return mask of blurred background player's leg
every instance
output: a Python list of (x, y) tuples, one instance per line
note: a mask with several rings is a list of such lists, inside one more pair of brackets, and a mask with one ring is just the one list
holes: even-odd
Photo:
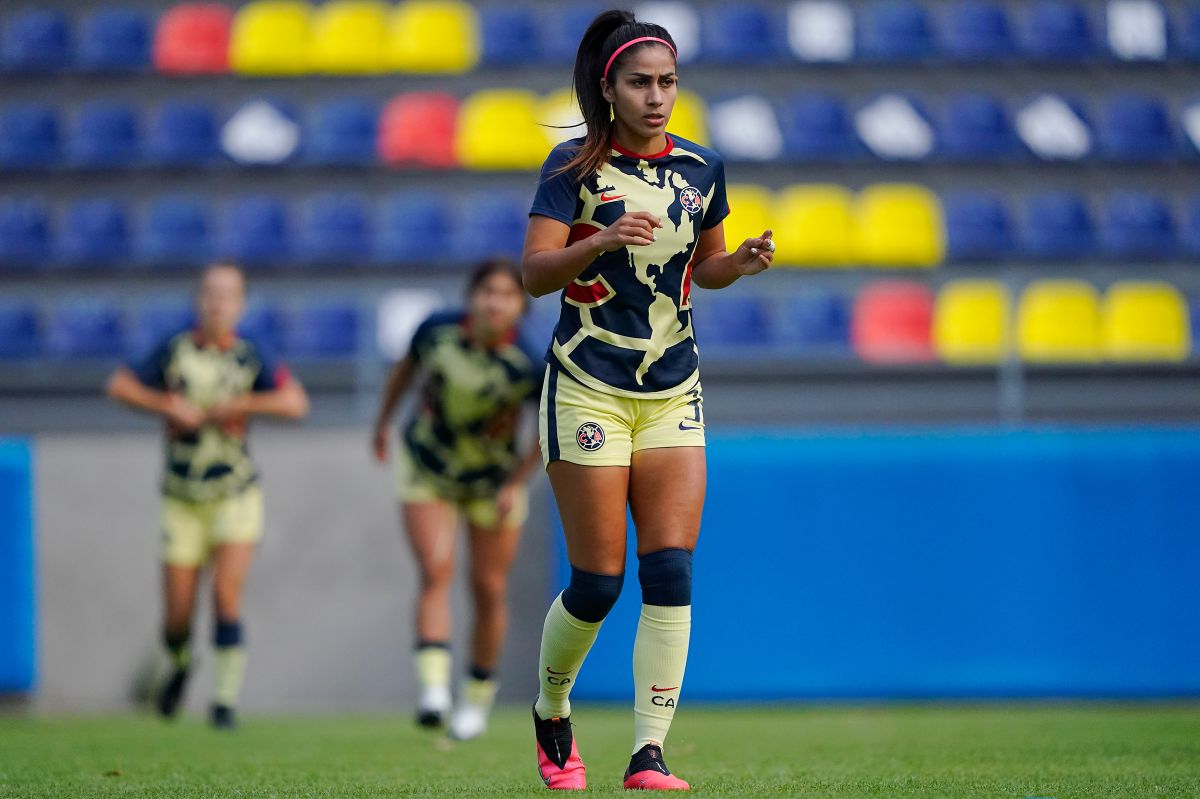
[(168, 563), (163, 568), (165, 612), (164, 616), (163, 639), (170, 660), (170, 673), (161, 689), (158, 699), (158, 709), (161, 715), (169, 717), (176, 713), (182, 699), (192, 660), (191, 633), (191, 622), (199, 576), (199, 567), (173, 565)]
[(240, 618), (240, 603), (244, 582), (252, 561), (255, 543), (225, 543), (216, 548), (213, 560), (214, 568), (213, 579), (216, 620), (214, 635), (215, 655), (215, 688), (211, 714), (211, 722), (217, 727), (231, 727), (235, 724), (234, 713), (244, 674), (246, 659), (243, 643), (243, 633)]
[(417, 706), (417, 720), (422, 726), (437, 727), (442, 725), (451, 708), (451, 659), (449, 649), (451, 622), (449, 595), (454, 573), (454, 563), (458, 517), (453, 507), (444, 501), (433, 500), (424, 502), (405, 502), (402, 506), (405, 531), (420, 573), (419, 591), (416, 610), (417, 645), (415, 655), (415, 669), (420, 688)]

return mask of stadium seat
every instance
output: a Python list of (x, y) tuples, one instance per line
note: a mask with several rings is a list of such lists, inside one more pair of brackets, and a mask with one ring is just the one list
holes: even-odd
[(232, 113), (221, 128), (219, 139), (223, 153), (238, 164), (260, 166), (276, 166), (284, 164), (293, 159), (302, 149), (303, 131), (294, 108), (288, 103), (253, 97)]
[(873, 184), (860, 192), (855, 209), (856, 252), (863, 263), (880, 266), (932, 267), (941, 263), (945, 250), (945, 229), (940, 199), (928, 189), (917, 184)]
[(852, 263), (855, 257), (855, 222), (853, 208), (853, 194), (843, 186), (829, 184), (800, 184), (784, 188), (775, 199), (774, 223), (772, 227), (777, 248), (776, 257), (779, 263), (785, 265), (844, 266)]
[(1026, 22), (1022, 39), (1022, 53), (1025, 59), (1037, 61), (1073, 62), (1092, 58), (1095, 54), (1095, 44), (1087, 10), (1074, 0), (1038, 0), (1026, 11)]
[(1200, 195), (1193, 195), (1186, 201), (1180, 227), (1180, 239), (1181, 247), (1188, 256), (1194, 259), (1200, 259)]
[[(695, 4), (678, 0), (657, 0), (653, 2), (641, 2), (636, 4), (633, 9), (639, 21), (652, 23), (660, 25), (670, 32), (677, 48), (679, 64), (688, 64), (700, 56), (702, 48), (701, 23)], [(576, 45), (580, 39), (575, 38)]]
[(1090, 213), (1082, 197), (1071, 192), (1061, 191), (1037, 193), (1029, 198), (1026, 207), (1026, 219), (1023, 231), (1024, 248), (1027, 254), (1038, 259), (1078, 260), (1092, 255), (1095, 250), (1095, 234)]
[(991, 194), (961, 192), (948, 195), (943, 200), (946, 224), (947, 256), (950, 261), (994, 261), (1010, 256), (1014, 248), (1014, 241), (1009, 213), (1000, 197)]
[(15, 13), (5, 21), (0, 47), (4, 67), (8, 70), (22, 72), (49, 72), (62, 70), (71, 67), (73, 58), (71, 35), (68, 18), (61, 11), (47, 9), (27, 8)]
[(931, 333), (933, 310), (933, 292), (922, 284), (899, 281), (880, 281), (868, 285), (861, 290), (854, 301), (851, 326), (851, 342), (855, 354), (864, 361), (874, 363), (921, 363), (934, 361)]
[[(538, 98), (531, 91), (520, 89), (485, 89), (472, 94), (464, 100), (460, 108), (455, 139), (455, 149), (458, 162), (467, 168), (481, 170), (511, 170), (534, 169), (540, 167), (548, 152), (536, 113)], [(504, 131), (505, 135), (497, 136), (496, 131)]]
[(1099, 295), (1095, 287), (1085, 281), (1042, 279), (1030, 283), (1022, 293), (1017, 312), (1017, 348), (1022, 359), (1033, 362), (1094, 362), (1100, 359), (1100, 322)]
[(692, 316), (697, 344), (703, 354), (728, 349), (730, 356), (746, 357), (745, 348), (763, 347), (771, 343), (771, 322), (769, 312), (761, 298), (752, 295), (722, 294), (706, 294), (701, 302), (696, 303)]
[(943, 286), (938, 294), (934, 312), (933, 339), (938, 356), (946, 362), (967, 365), (999, 362), (1008, 357), (1010, 350), (1010, 299), (1008, 289), (997, 280), (975, 280), (965, 279), (953, 281)]
[[(727, 189), (727, 197), (731, 211), (722, 224), (727, 246), (731, 250), (736, 248), (743, 241), (749, 238), (760, 236), (765, 230), (773, 227), (775, 201), (770, 191), (761, 186), (745, 184), (728, 184)], [(782, 254), (777, 262), (784, 263)]]
[(806, 161), (829, 161), (844, 160), (860, 153), (861, 147), (844, 106), (840, 99), (831, 94), (812, 92), (795, 95), (785, 103), (781, 114), (787, 153), (791, 158)]
[(0, 269), (6, 270), (21, 267), (35, 267), (43, 265), (51, 256), (51, 229), (49, 215), (45, 204), (39, 200), (7, 197), (0, 199)]
[(117, 199), (106, 197), (94, 197), (77, 200), (72, 203), (64, 214), (60, 244), (61, 256), (66, 263), (77, 266), (120, 266), (127, 262), (131, 253), (129, 224), (125, 205)]
[(1104, 224), (1101, 238), (1106, 255), (1120, 260), (1135, 259), (1157, 260), (1173, 256), (1177, 250), (1177, 240), (1171, 211), (1161, 198), (1140, 191), (1119, 191), (1110, 195), (1105, 209)]
[(379, 159), (390, 166), (415, 165), (436, 168), (450, 168), (459, 165), (455, 148), (455, 136), (459, 107), (458, 100), (451, 95), (435, 93), (412, 93), (397, 96), (385, 106), (379, 121), (378, 147)]
[(426, 74), (450, 74), (468, 72), (479, 63), (481, 55), (481, 39), (476, 11), (471, 4), (457, 0), (410, 0), (398, 4), (392, 13), (388, 29), (386, 60), (388, 68), (404, 72)]
[(41, 352), (41, 328), (40, 319), (37, 309), (32, 303), (20, 300), (5, 299), (0, 301), (0, 359), (19, 359), (36, 357)]
[(147, 143), (148, 157), (155, 163), (171, 166), (204, 166), (212, 164), (220, 155), (215, 110), (203, 102), (167, 100), (159, 106)]
[(579, 43), (588, 26), (597, 15), (608, 7), (592, 0), (583, 2), (557, 3), (545, 7), (543, 47), (544, 54), (547, 60), (561, 64), (571, 64), (575, 60)]
[(870, 152), (880, 159), (892, 161), (913, 161), (927, 158), (935, 152), (936, 144), (935, 132), (922, 105), (913, 97), (893, 92), (888, 92), (873, 98), (856, 111), (854, 117), (855, 127), (858, 137)]
[(1006, 110), (998, 99), (988, 94), (971, 92), (952, 95), (945, 104), (943, 120), (939, 133), (940, 153), (946, 157), (957, 160), (1000, 160), (1015, 157), (1020, 151), (1019, 143)]
[(195, 308), (189, 301), (174, 299), (161, 299), (156, 301), (140, 301), (133, 315), (126, 338), (127, 354), (136, 360), (145, 358), (169, 338), (195, 327), (197, 320)]
[(709, 145), (709, 139), (707, 119), (708, 115), (706, 103), (700, 95), (680, 88), (677, 92), (676, 102), (668, 126), (670, 133), (704, 146)]
[(181, 4), (170, 9), (160, 17), (154, 41), (153, 58), (156, 70), (170, 74), (221, 74), (229, 71), (229, 42), (232, 12), (227, 6), (217, 3), (197, 2)]
[(1126, 61), (1164, 61), (1168, 54), (1170, 31), (1166, 11), (1157, 0), (1110, 0), (1106, 5), (1106, 34), (1110, 53), (1116, 58)]
[(756, 94), (743, 94), (711, 104), (708, 116), (713, 145), (727, 161), (778, 161), (784, 156), (784, 139), (772, 101), (765, 96)]
[(315, 196), (309, 203), (302, 238), (302, 252), (307, 262), (337, 266), (360, 264), (368, 259), (372, 252), (371, 229), (368, 216), (368, 205), (366, 199), (359, 195), (343, 193), (326, 193)]
[(808, 356), (823, 355), (838, 356), (850, 352), (851, 306), (847, 296), (837, 292), (815, 289), (801, 289), (784, 300), (783, 312), (779, 316), (780, 342), (789, 348), (802, 351)]
[(120, 312), (116, 307), (102, 300), (90, 298), (80, 298), (63, 302), (50, 315), (46, 338), (46, 353), (57, 358), (117, 358), (125, 355), (125, 336)]
[(877, 0), (865, 7), (859, 23), (859, 52), (861, 57), (867, 60), (888, 62), (893, 61), (914, 61), (928, 59), (936, 54), (936, 43), (929, 18), (923, 6), (910, 0)]
[(422, 265), (446, 263), (454, 258), (450, 247), (431, 247), (429, 242), (452, 242), (455, 236), (454, 221), (454, 210), (446, 197), (438, 193), (409, 191), (392, 195), (385, 199), (377, 241), (377, 259), (384, 264)]
[(354, 97), (341, 97), (317, 104), (313, 110), (313, 116), (307, 131), (305, 150), (307, 160), (313, 163), (325, 165), (355, 165), (370, 164), (376, 161), (379, 109), (372, 101)]
[(534, 10), (529, 5), (490, 5), (481, 7), (478, 11), (478, 23), (482, 42), (481, 63), (490, 66), (519, 66), (538, 63), (542, 60), (540, 30)]
[(308, 49), (310, 41), (311, 6), (301, 0), (253, 0), (238, 11), (232, 26), (229, 50), (230, 67), (234, 72), (245, 75), (284, 76), (305, 74), (309, 68)]
[(1127, 362), (1166, 361), (1184, 361), (1191, 354), (1191, 331), (1187, 303), (1181, 293), (1169, 283), (1153, 281), (1121, 281), (1110, 286), (1105, 296), (1102, 317), (1102, 335), (1104, 354), (1108, 360)]
[(1193, 2), (1181, 10), (1181, 19), (1175, 30), (1175, 37), (1173, 43), (1176, 54), (1181, 58), (1192, 61), (1200, 61), (1200, 3)]
[(942, 49), (949, 56), (960, 61), (981, 62), (1003, 60), (1012, 56), (1015, 50), (1012, 33), (1007, 14), (1003, 6), (984, 0), (959, 0), (946, 10)]
[(821, 63), (843, 63), (852, 60), (855, 55), (855, 24), (854, 15), (849, 5), (841, 0), (794, 0), (787, 8), (787, 43), (793, 55), (802, 62)]
[(284, 323), (283, 316), (279, 310), (271, 304), (260, 301), (251, 301), (238, 327), (239, 335), (249, 339), (273, 352), (280, 352), (282, 348)]
[(523, 248), (525, 231), (528, 221), (529, 199), (503, 192), (491, 191), (483, 191), (464, 196), (459, 207), (456, 228), (451, 237), (451, 251), (461, 262), (474, 262), (498, 255), (516, 259), (520, 257)]
[(149, 68), (151, 61), (151, 47), (152, 41), (151, 24), (146, 12), (135, 8), (103, 8), (94, 12), (84, 20), (79, 48), (79, 64), (82, 68), (93, 71), (135, 71)]
[(150, 265), (172, 267), (190, 267), (203, 265), (214, 255), (212, 246), (210, 212), (206, 203), (201, 197), (176, 195), (157, 198), (149, 204), (144, 231), (140, 241), (140, 255), (142, 260)]
[(279, 198), (267, 195), (249, 195), (235, 198), (229, 205), (222, 236), (220, 250), (246, 266), (271, 266), (289, 262), (293, 255), (291, 243), (291, 226), (287, 209)]
[(303, 305), (287, 316), (284, 328), (283, 348), (288, 357), (299, 358), (320, 358), (352, 356), (356, 352), (358, 344), (359, 321), (357, 308), (347, 302), (325, 301), (318, 302), (314, 301)]
[(319, 73), (341, 75), (382, 73), (388, 68), (385, 48), (388, 6), (379, 0), (329, 0), (316, 8), (313, 13), (308, 50), (310, 71)]
[(75, 165), (88, 168), (109, 168), (131, 166), (141, 159), (141, 135), (139, 122), (134, 107), (103, 101), (90, 101), (80, 108), (71, 138), (68, 143), (68, 156)]
[(1093, 135), (1091, 125), (1079, 102), (1073, 99), (1046, 93), (1042, 93), (1031, 98), (1016, 112), (1014, 125), (1019, 137), (1033, 155), (1045, 161), (1077, 161), (1089, 157), (1093, 150)]
[(44, 167), (54, 165), (61, 159), (62, 142), (58, 115), (54, 108), (47, 105), (31, 103), (16, 103), (5, 106), (0, 113), (0, 169), (23, 169)]
[(559, 319), (561, 304), (557, 295), (548, 295), (541, 298), (534, 298), (530, 300), (529, 307), (521, 325), (521, 333), (525, 340), (533, 349), (539, 353), (545, 352), (548, 348), (554, 330)]
[(563, 88), (543, 96), (539, 102), (537, 110), (537, 116), (543, 132), (548, 150), (560, 143), (583, 135), (585, 129), (582, 123), (582, 116), (572, 90), (568, 88)]
[(769, 63), (784, 57), (785, 44), (782, 40), (783, 18), (774, 8), (747, 2), (731, 2), (712, 5), (707, 9), (703, 22), (703, 56), (706, 61), (728, 64)]
[(1165, 107), (1161, 101), (1149, 96), (1130, 93), (1122, 93), (1109, 98), (1104, 111), (1104, 122), (1098, 130), (1101, 152), (1110, 159), (1126, 161), (1148, 161), (1169, 159), (1177, 154), (1172, 124)]

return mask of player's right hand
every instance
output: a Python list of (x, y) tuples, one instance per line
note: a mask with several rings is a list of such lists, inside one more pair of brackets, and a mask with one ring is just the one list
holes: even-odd
[(661, 220), (653, 214), (643, 211), (625, 213), (611, 225), (594, 235), (595, 242), (604, 252), (611, 252), (625, 246), (647, 246), (655, 241), (654, 229), (663, 227)]
[(386, 463), (388, 455), (388, 430), (386, 426), (376, 426), (373, 432), (372, 441), (373, 452), (377, 462), (382, 463)]
[(183, 432), (194, 432), (205, 423), (205, 413), (181, 395), (176, 393), (168, 393), (167, 398), (167, 406), (164, 414), (172, 427)]

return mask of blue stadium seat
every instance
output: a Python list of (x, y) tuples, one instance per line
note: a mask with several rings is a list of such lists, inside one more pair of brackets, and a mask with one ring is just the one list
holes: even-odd
[(76, 165), (89, 168), (107, 168), (130, 166), (140, 159), (140, 132), (137, 116), (133, 108), (127, 105), (100, 101), (93, 101), (84, 105), (80, 110), (73, 134), (68, 144), (71, 161)]
[(1039, 61), (1081, 61), (1095, 57), (1097, 50), (1091, 24), (1085, 7), (1073, 0), (1039, 0), (1027, 10), (1022, 43), (1023, 54), (1026, 58)]
[(462, 261), (472, 262), (495, 256), (519, 258), (523, 247), (525, 230), (528, 220), (528, 200), (510, 194), (487, 191), (467, 195), (459, 208), (457, 228), (452, 237), (454, 254)]
[(592, 2), (555, 4), (547, 6), (548, 14), (546, 19), (543, 40), (543, 53), (548, 60), (564, 64), (572, 63), (576, 58), (578, 46), (582, 36), (593, 19), (601, 12), (610, 6)]
[(141, 303), (133, 315), (132, 324), (127, 334), (127, 353), (134, 358), (145, 357), (170, 337), (196, 326), (196, 310), (190, 302), (177, 300), (161, 300), (156, 302)]
[(306, 157), (309, 162), (324, 165), (357, 165), (370, 164), (376, 162), (379, 109), (375, 103), (365, 99), (350, 97), (341, 97), (318, 104), (313, 111), (311, 124), (306, 132)]
[(1177, 253), (1177, 240), (1171, 211), (1161, 198), (1139, 191), (1120, 191), (1112, 194), (1108, 199), (1105, 211), (1102, 237), (1105, 253), (1111, 257), (1119, 259), (1134, 258), (1152, 260), (1168, 258)]
[(1099, 136), (1102, 153), (1110, 159), (1129, 161), (1147, 161), (1168, 159), (1177, 154), (1175, 138), (1172, 129), (1172, 123), (1162, 102), (1153, 97), (1131, 93), (1121, 93), (1109, 98), (1104, 110), (1103, 123), (1099, 128)]
[(0, 198), (0, 268), (9, 269), (16, 267), (36, 267), (44, 264), (52, 255), (49, 215), (46, 207), (41, 201), (22, 198)]
[(851, 307), (849, 298), (837, 292), (815, 289), (807, 289), (787, 298), (781, 318), (781, 342), (789, 347), (801, 350), (808, 354), (847, 355), (850, 351)]
[(61, 159), (61, 134), (57, 111), (49, 105), (31, 103), (8, 104), (0, 114), (0, 168), (9, 169), (39, 168), (54, 165)]
[(270, 304), (259, 301), (252, 301), (248, 306), (246, 312), (238, 326), (238, 331), (241, 336), (251, 339), (256, 343), (274, 352), (280, 352), (283, 339), (284, 324), (282, 315), (278, 309)]
[(0, 359), (15, 359), (35, 357), (41, 353), (41, 327), (37, 308), (30, 302), (4, 299), (0, 301)]
[(943, 154), (950, 158), (973, 160), (1006, 159), (1017, 155), (1021, 149), (1007, 111), (998, 99), (990, 95), (972, 92), (955, 95), (949, 98), (944, 107), (943, 123), (939, 132), (939, 139)]
[(304, 231), (303, 253), (306, 260), (313, 263), (330, 264), (336, 266), (361, 263), (367, 260), (372, 251), (371, 232), (368, 216), (368, 205), (366, 199), (360, 195), (341, 193), (328, 193), (316, 196), (310, 203)]
[(946, 10), (943, 48), (947, 55), (962, 61), (990, 61), (1003, 60), (1012, 56), (1015, 51), (1012, 33), (1006, 11), (1001, 5), (984, 0), (961, 0)]
[(943, 201), (947, 239), (947, 258), (953, 261), (988, 261), (1001, 259), (1011, 255), (1014, 248), (1012, 226), (1008, 211), (999, 196), (985, 193), (961, 192), (947, 195)]
[(538, 21), (532, 8), (522, 5), (487, 5), (478, 8), (482, 45), (481, 60), (484, 65), (498, 65), (503, 66), (524, 65), (537, 62), (543, 59)]
[(229, 203), (220, 249), (224, 253), (248, 267), (277, 265), (289, 262), (292, 258), (291, 227), (288, 212), (282, 200), (276, 197), (267, 195), (249, 195), (235, 198)]
[(453, 259), (450, 246), (433, 246), (431, 242), (450, 243), (454, 238), (454, 212), (448, 199), (439, 193), (409, 191), (395, 194), (385, 199), (377, 242), (377, 260), (387, 264), (421, 265), (445, 263)]
[(357, 351), (359, 326), (358, 310), (348, 302), (325, 301), (319, 302), (314, 301), (302, 306), (289, 316), (285, 327), (284, 350), (288, 357), (301, 358), (351, 357)]
[(548, 349), (555, 328), (559, 318), (561, 305), (556, 295), (549, 296), (530, 300), (527, 313), (521, 325), (521, 332), (527, 342), (536, 352), (541, 353)]
[(96, 11), (84, 20), (79, 48), (79, 65), (85, 69), (95, 71), (117, 71), (140, 70), (148, 68), (151, 62), (152, 26), (145, 11), (133, 8), (104, 8)]
[(94, 197), (77, 200), (68, 207), (64, 216), (60, 244), (60, 252), (63, 260), (69, 264), (80, 266), (93, 266), (98, 265), (115, 266), (124, 264), (131, 254), (128, 217), (125, 205), (114, 197)]
[(206, 202), (201, 197), (174, 195), (155, 199), (149, 206), (145, 228), (141, 240), (140, 252), (141, 260), (152, 265), (172, 267), (183, 266), (200, 266), (210, 260), (213, 254), (210, 215)]
[(864, 59), (878, 61), (911, 61), (928, 59), (936, 54), (936, 44), (929, 18), (923, 6), (910, 0), (879, 0), (865, 7), (858, 26), (859, 38), (858, 51)]
[(783, 128), (787, 152), (790, 157), (803, 160), (834, 160), (847, 158), (861, 153), (861, 147), (845, 107), (839, 98), (829, 94), (812, 92), (797, 95), (784, 105), (780, 115)]
[(1066, 191), (1048, 191), (1031, 196), (1027, 203), (1023, 242), (1026, 253), (1031, 257), (1070, 260), (1079, 260), (1092, 254), (1095, 249), (1095, 233), (1090, 214), (1084, 200), (1080, 195)]
[(1176, 54), (1186, 60), (1200, 61), (1200, 3), (1194, 2), (1182, 10), (1180, 20), (1175, 30), (1175, 40), (1173, 44)]
[(159, 164), (170, 166), (203, 166), (210, 165), (221, 156), (218, 138), (218, 129), (215, 110), (203, 102), (167, 100), (160, 106), (148, 142), (148, 154), (150, 159)]
[(6, 20), (0, 45), (0, 53), (4, 67), (11, 71), (32, 72), (59, 71), (70, 66), (72, 58), (72, 46), (69, 22), (65, 14), (59, 11), (30, 8), (17, 12)]
[(1200, 258), (1200, 193), (1189, 198), (1185, 205), (1180, 230), (1180, 239), (1183, 250), (1192, 258)]
[(701, 351), (725, 348), (764, 347), (771, 343), (771, 318), (762, 298), (749, 295), (721, 295), (713, 294), (704, 296), (704, 302), (698, 303), (693, 315), (697, 343)]
[(117, 307), (104, 301), (91, 298), (81, 298), (63, 303), (51, 313), (46, 338), (46, 350), (49, 355), (62, 358), (116, 358), (126, 354), (124, 330), (120, 313)]
[(735, 64), (768, 62), (785, 57), (785, 43), (780, 35), (786, 29), (783, 16), (764, 6), (742, 2), (716, 4), (708, 8), (703, 21), (703, 54), (706, 60), (721, 63)]

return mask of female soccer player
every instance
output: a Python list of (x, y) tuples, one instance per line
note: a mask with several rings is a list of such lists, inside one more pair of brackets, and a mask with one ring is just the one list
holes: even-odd
[(191, 663), (191, 623), (200, 570), (211, 562), (215, 605), (216, 689), (210, 719), (218, 729), (236, 726), (234, 710), (245, 666), (240, 615), (242, 589), (262, 527), (262, 499), (246, 444), (247, 421), (256, 414), (298, 419), (308, 414), (308, 398), (301, 384), (263, 350), (235, 332), (245, 308), (245, 276), (237, 266), (219, 262), (203, 271), (198, 296), (198, 327), (171, 337), (141, 363), (117, 369), (108, 381), (107, 394), (116, 401), (164, 417), (167, 439), (161, 518), (165, 593), (164, 639), (174, 668), (157, 701), (160, 714), (171, 718), (179, 708)]
[(475, 615), (470, 672), (450, 724), (450, 735), (463, 741), (484, 734), (497, 687), (494, 674), (507, 625), (506, 583), (528, 508), (525, 482), (540, 458), (535, 440), (524, 453), (518, 451), (517, 434), (523, 404), (535, 398), (541, 379), (539, 358), (527, 351), (516, 330), (527, 304), (516, 264), (500, 259), (480, 263), (468, 281), (467, 309), (434, 314), (418, 327), (408, 355), (394, 366), (388, 379), (373, 432), (373, 448), (380, 463), (387, 459), (390, 418), (400, 398), (419, 374), (424, 382), (419, 406), (406, 428), (398, 454), (398, 486), (404, 526), (421, 575), (416, 612), (417, 642), (414, 663), (421, 688), (416, 719), (424, 726), (440, 727), (451, 705), (449, 640), (451, 632), (449, 594), (454, 573), (456, 533), (460, 514), (466, 520), (471, 553), (471, 581)]
[(643, 605), (633, 654), (635, 738), (625, 788), (688, 789), (688, 783), (672, 774), (663, 762), (662, 747), (679, 700), (689, 640), (692, 555), (698, 536), (706, 479), (701, 383), (691, 320), (692, 284), (715, 290), (770, 267), (774, 247), (769, 230), (727, 253), (722, 224), (728, 210), (722, 161), (715, 152), (665, 132), (677, 94), (676, 50), (668, 31), (616, 10), (601, 13), (584, 33), (578, 52), (572, 81), (586, 125), (586, 136), (558, 145), (547, 158), (531, 211), (522, 265), (525, 286), (535, 297), (562, 289), (561, 313), (549, 352), (541, 403), (541, 446), (563, 524), (572, 573), (569, 585), (554, 601), (545, 620), (539, 664), (540, 691), (533, 710), (540, 776), (549, 788), (584, 789), (587, 782), (570, 723), (569, 694), (603, 619), (616, 601), (623, 582), (627, 505), (635, 522)]

